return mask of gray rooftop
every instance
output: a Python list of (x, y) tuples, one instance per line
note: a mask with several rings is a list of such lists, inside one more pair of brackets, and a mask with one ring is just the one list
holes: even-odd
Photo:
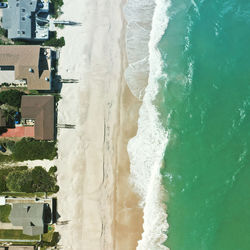
[(23, 233), (29, 235), (33, 236), (35, 235), (39, 235), (43, 234), (44, 230), (44, 211), (45, 205), (43, 204), (34, 204), (20, 203), (16, 203), (18, 204), (13, 204), (13, 205), (9, 218), (11, 222), (14, 226), (23, 226)]
[(35, 39), (36, 37), (36, 15), (39, 11), (40, 6), (41, 2), (38, 0), (9, 0), (8, 3), (8, 8), (3, 9), (3, 13), (2, 24), (3, 28), (8, 30), (8, 38), (13, 39)]

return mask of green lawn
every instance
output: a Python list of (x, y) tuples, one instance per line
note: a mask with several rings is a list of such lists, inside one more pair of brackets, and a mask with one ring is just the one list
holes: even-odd
[(3, 163), (12, 162), (13, 160), (13, 159), (12, 155), (4, 155), (0, 153), (0, 162)]
[(0, 206), (0, 221), (3, 222), (9, 222), (8, 216), (9, 216), (11, 210), (11, 206), (9, 205), (3, 205), (5, 206)]
[(42, 245), (41, 250), (47, 249), (47, 247), (49, 247), (56, 246), (59, 241), (59, 233), (54, 231), (54, 226), (49, 226), (49, 230), (48, 233), (43, 234), (41, 240), (41, 244), (42, 242), (41, 247)]
[(39, 241), (40, 237), (38, 236), (34, 236), (24, 235), (22, 230), (0, 230), (0, 242), (1, 240), (1, 239), (5, 239), (22, 240), (35, 240)]

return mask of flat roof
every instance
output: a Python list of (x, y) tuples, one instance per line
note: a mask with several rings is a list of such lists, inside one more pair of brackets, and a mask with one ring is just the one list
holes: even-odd
[(3, 9), (3, 15), (2, 20), (3, 28), (8, 30), (8, 38), (13, 39), (19, 39), (36, 40), (34, 39), (44, 40), (48, 39), (49, 33), (49, 28), (45, 26), (45, 27), (42, 26), (45, 33), (45, 37), (37, 37), (36, 35), (38, 31), (37, 29), (38, 25), (37, 20), (42, 19), (38, 16), (40, 12), (48, 12), (48, 4), (37, 0), (8, 0), (8, 7)]

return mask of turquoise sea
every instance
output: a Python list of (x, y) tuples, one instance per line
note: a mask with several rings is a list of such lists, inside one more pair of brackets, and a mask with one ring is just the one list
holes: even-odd
[(164, 166), (161, 171), (164, 186), (167, 191), (168, 237), (165, 245), (172, 250), (250, 250), (250, 244), (250, 0), (172, 0), (167, 12), (169, 23), (164, 35), (158, 45), (163, 61), (163, 75), (159, 81), (159, 92), (155, 101), (160, 113), (160, 119), (165, 129), (168, 133), (168, 142), (164, 157)]

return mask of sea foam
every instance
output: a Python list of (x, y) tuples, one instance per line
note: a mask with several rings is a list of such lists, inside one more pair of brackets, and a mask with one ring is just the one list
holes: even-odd
[(149, 53), (148, 46), (150, 37), (150, 33), (152, 28), (152, 20), (155, 7), (155, 0), (128, 0), (124, 8), (124, 12), (127, 23), (126, 45), (128, 64), (128, 66), (125, 72), (125, 77), (128, 85), (133, 95), (140, 99), (144, 96), (145, 89), (147, 85), (148, 81), (149, 67)]
[[(130, 88), (135, 95), (140, 95), (144, 92), (143, 101), (139, 114), (138, 127), (137, 135), (128, 142), (128, 151), (130, 159), (131, 181), (142, 200), (141, 204), (143, 208), (144, 215), (144, 219), (142, 239), (138, 243), (137, 250), (152, 250), (169, 249), (163, 245), (167, 237), (166, 232), (168, 228), (167, 220), (166, 207), (164, 203), (164, 197), (165, 191), (161, 184), (162, 178), (160, 171), (165, 150), (167, 143), (167, 133), (160, 123), (158, 111), (153, 103), (158, 92), (158, 80), (162, 75), (162, 61), (160, 53), (157, 46), (167, 27), (169, 19), (167, 16), (167, 10), (170, 5), (170, 1), (166, 0), (149, 0), (145, 1), (141, 0), (129, 0), (125, 9), (127, 21), (129, 16), (128, 28), (129, 36), (127, 36), (127, 46), (129, 67), (126, 73), (126, 78)], [(137, 23), (145, 28), (145, 35), (142, 40), (141, 49), (139, 41), (135, 42), (137, 38), (129, 37), (137, 31), (131, 31), (131, 22)], [(148, 63), (148, 68), (144, 69), (140, 68), (140, 72), (144, 73), (144, 81), (148, 78), (145, 85), (141, 85), (142, 77), (138, 83), (137, 72), (134, 75), (129, 68), (135, 69), (132, 65), (142, 61)], [(140, 21), (144, 16), (146, 21)], [(141, 37), (141, 32), (137, 34)], [(136, 83), (135, 88), (132, 83)], [(147, 30), (150, 26), (150, 32)], [(146, 40), (148, 42), (145, 48)]]

